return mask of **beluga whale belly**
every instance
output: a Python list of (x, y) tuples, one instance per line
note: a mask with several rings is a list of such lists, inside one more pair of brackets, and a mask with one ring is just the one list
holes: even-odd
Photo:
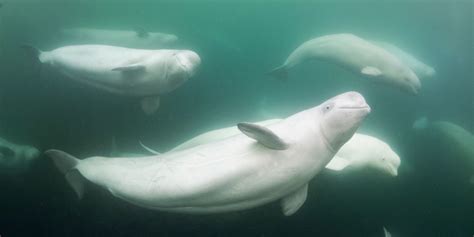
[(293, 215), (306, 201), (308, 182), (327, 165), (340, 147), (350, 139), (370, 110), (363, 97), (358, 92), (348, 92), (332, 98), (318, 106), (295, 114), (279, 122), (266, 126), (248, 123), (239, 123), (238, 127), (241, 133), (234, 136), (187, 149), (153, 156), (138, 158), (119, 158), (91, 157), (80, 161), (67, 153), (57, 150), (50, 150), (45, 153), (51, 157), (58, 168), (63, 173), (78, 195), (82, 197), (84, 178), (110, 191), (113, 195), (136, 205), (146, 208), (173, 212), (194, 213), (212, 213), (242, 210), (259, 206), (280, 199), (284, 215)]
[(33, 52), (38, 58), (41, 63), (47, 65), (71, 78), (94, 87), (117, 94), (144, 98), (142, 99), (142, 109), (148, 114), (153, 113), (159, 106), (159, 96), (172, 91), (181, 85), (194, 75), (200, 64), (200, 58), (195, 52), (188, 50), (152, 50), (134, 49), (103, 45), (77, 45), (63, 47), (47, 52), (40, 51), (29, 46), (25, 46)]
[(378, 82), (399, 88), (411, 94), (417, 94), (421, 87), (420, 81), (415, 73), (399, 59), (384, 49), (372, 43), (352, 34), (335, 34), (331, 35), (327, 35), (315, 38), (305, 42), (293, 51), (286, 60), (283, 65), (268, 73), (278, 78), (287, 78), (287, 71), (295, 66), (308, 61), (319, 60), (334, 63), (340, 66), (356, 73), (375, 82)]

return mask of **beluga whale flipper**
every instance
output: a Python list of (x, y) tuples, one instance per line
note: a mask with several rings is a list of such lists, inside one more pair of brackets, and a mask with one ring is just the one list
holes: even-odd
[(284, 214), (292, 215), (304, 204), (307, 194), (307, 185), (330, 161), (340, 147), (349, 140), (370, 111), (369, 107), (362, 96), (356, 92), (347, 92), (332, 98), (317, 106), (295, 114), (278, 122), (267, 126), (244, 123), (238, 124), (241, 134), (186, 149), (153, 156), (137, 158), (119, 158), (91, 157), (81, 161), (62, 151), (49, 149), (46, 153), (66, 177), (78, 194), (82, 194), (84, 178), (106, 189), (115, 196), (136, 205), (146, 208), (172, 212), (193, 213), (213, 213), (243, 210), (259, 206), (279, 200)]
[(172, 91), (180, 86), (196, 73), (196, 71), (200, 64), (200, 58), (195, 52), (188, 50), (152, 50), (134, 49), (102, 45), (78, 45), (62, 47), (48, 52), (40, 51), (30, 46), (24, 46), (37, 56), (41, 63), (47, 65), (71, 78), (93, 87), (97, 88), (117, 94), (142, 98), (142, 108), (148, 115), (157, 110), (160, 104), (160, 96)]
[(375, 82), (379, 82), (402, 89), (402, 90), (412, 94), (417, 94), (421, 87), (420, 81), (415, 73), (399, 59), (384, 49), (372, 43), (352, 34), (334, 34), (332, 35), (327, 35), (315, 38), (305, 42), (293, 51), (286, 60), (283, 65), (272, 70), (269, 74), (278, 78), (286, 78), (288, 73), (287, 71), (295, 66), (308, 61), (319, 60), (334, 63), (338, 65)]

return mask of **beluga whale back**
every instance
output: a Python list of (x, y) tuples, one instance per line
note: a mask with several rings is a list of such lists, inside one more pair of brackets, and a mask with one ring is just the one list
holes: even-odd
[(329, 99), (320, 105), (298, 113), (280, 121), (267, 126), (247, 123), (238, 123), (240, 134), (191, 148), (148, 157), (136, 158), (118, 158), (92, 157), (80, 160), (60, 150), (48, 150), (45, 155), (49, 155), (79, 196), (84, 192), (84, 178), (108, 190), (115, 196), (141, 207), (172, 212), (195, 213), (215, 213), (248, 209), (280, 200), (284, 215), (293, 215), (306, 201), (308, 184), (330, 161), (342, 145), (349, 140), (370, 111), (369, 107), (362, 96), (356, 92), (348, 92)]
[(87, 28), (83, 27), (81, 28), (66, 28), (61, 30), (60, 34), (64, 41), (70, 44), (101, 44), (126, 47), (154, 49), (170, 45), (177, 42), (178, 38), (176, 35), (158, 32), (149, 32), (142, 28), (137, 28), (134, 30), (115, 30), (105, 29)]
[(134, 49), (103, 45), (78, 45), (76, 46), (68, 46), (45, 52), (40, 51), (30, 46), (25, 46), (34, 53), (42, 64), (45, 64), (71, 78), (96, 88), (118, 94), (143, 98), (142, 103), (142, 109), (148, 114), (153, 113), (159, 107), (160, 95), (170, 92), (180, 86), (195, 74), (200, 64), (200, 58), (195, 52), (188, 50), (154, 50)]
[(417, 94), (421, 87), (420, 81), (415, 73), (399, 59), (384, 49), (372, 43), (352, 34), (335, 34), (331, 35), (327, 35), (312, 39), (303, 43), (289, 55), (283, 65), (271, 71), (269, 74), (279, 78), (286, 78), (289, 69), (295, 66), (308, 61), (319, 60), (330, 62), (341, 66), (367, 78), (371, 79), (375, 82), (379, 82), (399, 88), (411, 94)]

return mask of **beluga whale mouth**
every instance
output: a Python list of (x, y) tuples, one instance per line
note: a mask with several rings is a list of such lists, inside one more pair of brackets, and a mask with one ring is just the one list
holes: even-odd
[(364, 110), (364, 109), (368, 110), (369, 113), (371, 110), (370, 106), (366, 105), (367, 106), (344, 106), (338, 107), (339, 109), (352, 110)]

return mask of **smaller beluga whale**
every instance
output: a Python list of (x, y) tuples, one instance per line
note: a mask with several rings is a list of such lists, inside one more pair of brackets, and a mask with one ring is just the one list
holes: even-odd
[(151, 114), (159, 108), (161, 95), (171, 92), (183, 84), (190, 78), (194, 76), (201, 62), (200, 57), (195, 52), (188, 50), (153, 50), (135, 49), (103, 45), (79, 45), (67, 46), (48, 51), (42, 51), (27, 45), (23, 46), (34, 54), (43, 65), (47, 65), (70, 78), (99, 89), (121, 95), (137, 97), (141, 98), (141, 104), (143, 111), (147, 114)]
[(283, 79), (288, 77), (288, 71), (296, 66), (306, 62), (319, 60), (335, 64), (343, 68), (347, 69), (364, 78), (373, 82), (388, 85), (392, 87), (398, 88), (410, 94), (417, 95), (422, 86), (419, 79), (412, 69), (411, 69), (397, 57), (388, 51), (370, 42), (355, 35), (346, 33), (327, 35), (311, 39), (305, 42), (299, 46), (290, 54), (282, 65), (272, 70), (268, 74), (277, 78)]
[(308, 184), (331, 160), (341, 146), (349, 140), (369, 113), (370, 109), (363, 96), (356, 92), (346, 92), (330, 99), (317, 106), (295, 114), (275, 123), (265, 126), (249, 123), (238, 123), (240, 134), (186, 149), (145, 157), (120, 157), (116, 158), (104, 157), (92, 157), (80, 160), (71, 155), (59, 150), (49, 150), (45, 152), (64, 175), (79, 197), (84, 194), (84, 182), (87, 180), (108, 190), (114, 196), (141, 207), (163, 211), (187, 213), (218, 213), (249, 209), (280, 200), (282, 211), (286, 216), (294, 214), (306, 201)]

